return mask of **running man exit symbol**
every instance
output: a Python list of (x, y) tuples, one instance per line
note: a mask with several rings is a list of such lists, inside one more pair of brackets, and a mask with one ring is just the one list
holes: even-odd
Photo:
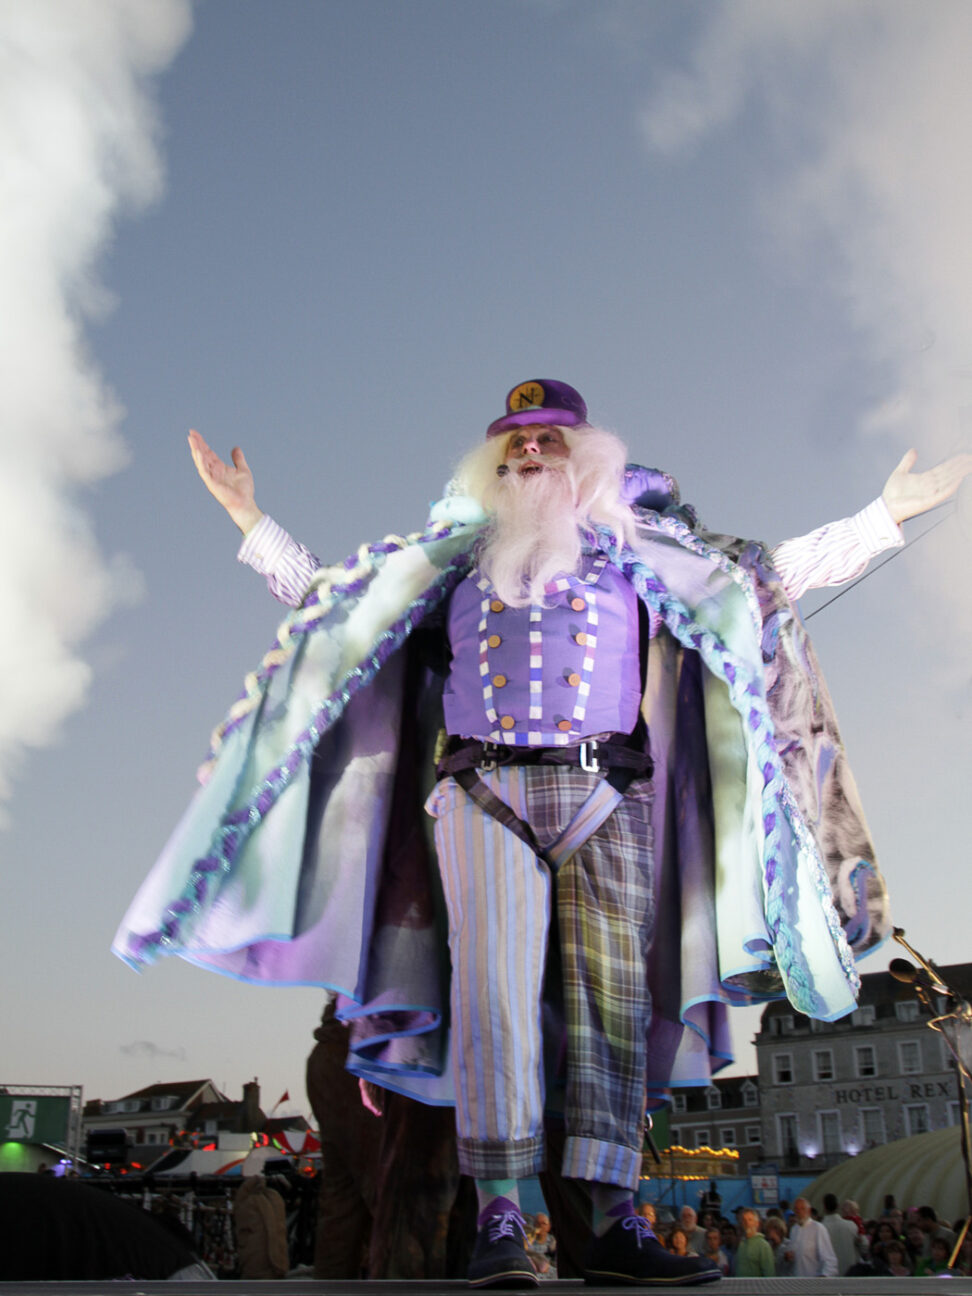
[(6, 1132), (7, 1139), (25, 1141), (31, 1139), (34, 1132), (37, 1109), (37, 1101), (33, 1099), (13, 1100), (11, 1105), (10, 1116)]

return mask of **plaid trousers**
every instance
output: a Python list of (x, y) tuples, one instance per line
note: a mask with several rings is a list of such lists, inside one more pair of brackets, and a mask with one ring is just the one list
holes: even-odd
[[(654, 922), (650, 779), (635, 780), (614, 812), (555, 874), (516, 835), (481, 810), (450, 777), (438, 783), (425, 808), (436, 818), (435, 838), (448, 914), (451, 960), (452, 1065), (457, 1097), (457, 1127), (460, 1170), (477, 1178), (522, 1178), (543, 1168), (544, 1077), (541, 1008), (552, 904), (556, 904), (567, 1036), (566, 1142), (564, 1176), (636, 1188), (640, 1172), (645, 1102), (645, 1038), (652, 1013), (646, 973)], [(569, 766), (511, 766), (482, 774), (483, 782), (532, 827), (542, 849), (559, 836), (591, 791), (597, 776)]]

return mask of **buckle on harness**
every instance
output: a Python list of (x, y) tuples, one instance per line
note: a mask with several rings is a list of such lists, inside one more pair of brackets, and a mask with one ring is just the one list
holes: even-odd
[(580, 768), (586, 772), (595, 773), (600, 772), (601, 768), (597, 753), (599, 744), (596, 740), (589, 740), (582, 743), (580, 747), (579, 760)]
[(476, 762), (476, 767), (487, 773), (497, 768), (499, 761), (499, 746), (491, 741), (484, 741), (482, 745), (482, 759)]

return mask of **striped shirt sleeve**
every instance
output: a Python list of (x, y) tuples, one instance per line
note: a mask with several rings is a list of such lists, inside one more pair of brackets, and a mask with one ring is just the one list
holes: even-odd
[(237, 558), (265, 577), (271, 594), (279, 601), (291, 607), (299, 607), (307, 591), (311, 578), (321, 565), (319, 559), (305, 547), (297, 542), (268, 515), (264, 514), (259, 522), (246, 534), (238, 551)]
[(861, 574), (871, 559), (887, 549), (901, 547), (905, 542), (900, 528), (893, 520), (883, 499), (879, 497), (856, 515), (831, 523), (804, 536), (784, 541), (772, 550), (773, 561), (788, 596), (795, 601), (809, 589), (841, 584)]

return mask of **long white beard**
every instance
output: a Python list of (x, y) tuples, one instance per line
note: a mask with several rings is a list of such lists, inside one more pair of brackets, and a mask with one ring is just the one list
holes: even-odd
[(562, 459), (544, 467), (542, 472), (523, 476), (512, 470), (490, 488), (488, 504), (494, 515), (489, 534), (480, 551), (479, 565), (504, 603), (513, 608), (545, 603), (544, 586), (555, 577), (578, 570), (582, 553), (580, 527), (585, 521), (575, 503), (575, 486), (573, 469), (569, 459)]

